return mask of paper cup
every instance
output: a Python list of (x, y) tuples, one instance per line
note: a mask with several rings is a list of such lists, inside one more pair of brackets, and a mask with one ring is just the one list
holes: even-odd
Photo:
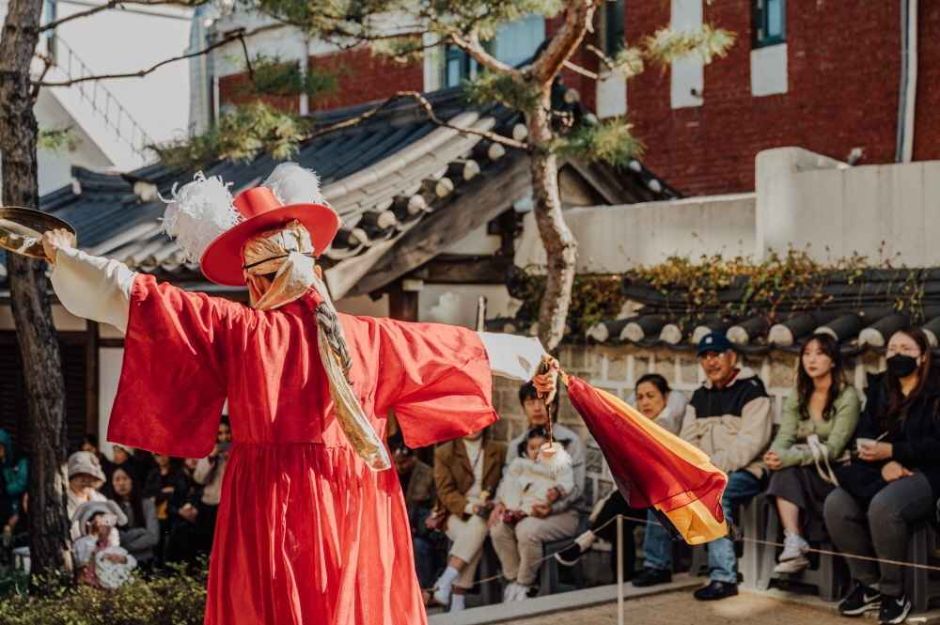
[(861, 451), (862, 447), (878, 442), (874, 439), (868, 438), (856, 438), (856, 447), (857, 451)]

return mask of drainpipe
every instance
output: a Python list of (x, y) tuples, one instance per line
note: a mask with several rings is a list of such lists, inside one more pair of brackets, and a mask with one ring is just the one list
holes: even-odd
[(911, 162), (913, 153), (918, 61), (917, 45), (918, 27), (918, 0), (900, 0), (901, 8), (901, 68), (895, 162)]

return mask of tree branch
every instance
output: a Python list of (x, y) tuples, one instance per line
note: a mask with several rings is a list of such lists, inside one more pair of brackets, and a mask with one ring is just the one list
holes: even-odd
[(483, 67), (491, 71), (497, 72), (514, 76), (522, 75), (517, 69), (507, 64), (500, 61), (485, 51), (482, 46), (476, 33), (472, 33), (469, 38), (465, 38), (459, 33), (451, 31), (447, 33), (444, 37), (467, 54)]
[[(42, 81), (50, 69), (54, 64), (54, 60), (49, 55), (37, 53), (37, 57), (43, 61), (43, 68), (39, 76), (38, 81)], [(34, 103), (38, 97), (40, 89), (40, 85), (36, 83), (33, 83), (30, 90), (30, 98)]]
[(475, 135), (505, 146), (517, 149), (528, 151), (530, 147), (527, 143), (510, 138), (491, 131), (459, 127), (440, 119), (434, 111), (432, 105), (422, 93), (415, 91), (398, 91), (396, 97), (406, 97), (415, 100), (420, 107), (424, 110), (429, 120), (433, 123), (439, 126), (454, 129), (464, 134)]
[(603, 0), (577, 0), (568, 3), (565, 20), (562, 26), (535, 61), (531, 69), (531, 73), (538, 84), (550, 84), (580, 44), (585, 34), (591, 26), (594, 13), (597, 7)]
[(565, 61), (563, 65), (565, 68), (570, 70), (578, 74), (594, 80), (599, 80), (599, 75), (570, 61)]
[(202, 0), (195, 2), (190, 2), (186, 0), (109, 0), (104, 4), (94, 7), (64, 17), (41, 26), (39, 30), (43, 32), (54, 29), (72, 20), (89, 16), (104, 11), (120, 7), (126, 4), (134, 4), (146, 6), (159, 6), (172, 5), (190, 7), (196, 7), (209, 1), (207, 0)]
[(34, 84), (43, 87), (64, 87), (85, 82), (103, 80), (143, 77), (168, 64), (201, 56), (230, 43), (270, 30), (281, 28), (282, 24), (274, 24), (260, 27), (247, 33), (242, 30), (230, 33), (218, 41), (198, 51), (163, 60), (147, 68), (133, 72), (92, 75), (66, 80), (49, 82), (45, 81), (35, 81)]

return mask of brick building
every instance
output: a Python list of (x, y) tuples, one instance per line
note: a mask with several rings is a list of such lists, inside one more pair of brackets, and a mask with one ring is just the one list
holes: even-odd
[[(916, 45), (902, 20), (903, 7), (917, 7), (917, 2), (825, 2), (814, 0), (730, 0), (708, 3), (695, 0), (628, 3), (626, 23), (628, 40), (635, 40), (672, 19), (686, 24), (704, 21), (734, 31), (739, 38), (728, 57), (698, 71), (646, 72), (628, 85), (629, 113), (648, 148), (644, 161), (683, 193), (693, 195), (754, 190), (754, 156), (762, 149), (795, 145), (844, 161), (856, 147), (862, 149), (860, 163), (886, 163), (896, 161), (901, 91), (909, 98), (916, 83), (912, 124), (907, 134), (915, 161), (940, 157), (940, 117), (936, 112), (940, 99), (940, 1), (923, 1), (911, 17)], [(903, 64), (902, 45), (912, 43), (910, 63)]]
[[(754, 159), (759, 150), (795, 145), (838, 159), (869, 164), (940, 157), (940, 47), (940, 1), (840, 2), (817, 0), (678, 0), (647, 2), (616, 0), (602, 4), (593, 43), (611, 50), (625, 37), (631, 45), (668, 23), (678, 29), (709, 23), (733, 31), (738, 38), (728, 57), (703, 68), (696, 59), (685, 59), (666, 71), (653, 67), (627, 84), (613, 77), (596, 82), (566, 71), (564, 81), (579, 90), (584, 104), (604, 116), (627, 113), (646, 146), (644, 162), (686, 196), (748, 191), (755, 188)], [(454, 85), (477, 69), (457, 50), (437, 51), (405, 67), (381, 60), (362, 49), (339, 51), (278, 31), (253, 40), (252, 49), (279, 52), (286, 58), (298, 58), (304, 50), (311, 66), (337, 70), (356, 79), (340, 79), (337, 91), (313, 103), (293, 102), (288, 107), (301, 112), (382, 99), (399, 89), (433, 90)], [(536, 15), (504, 28), (493, 43), (494, 53), (507, 62), (523, 62), (554, 29), (554, 24)], [(217, 109), (239, 99), (234, 87), (244, 79), (242, 66), (219, 60), (216, 66)], [(245, 23), (245, 16), (222, 17), (212, 28), (218, 35)], [(577, 62), (596, 71), (593, 55), (583, 53)], [(237, 51), (222, 48), (217, 58), (237, 58)]]

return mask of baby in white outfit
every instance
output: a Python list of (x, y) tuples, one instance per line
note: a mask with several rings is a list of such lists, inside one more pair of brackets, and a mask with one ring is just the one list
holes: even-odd
[(530, 431), (524, 443), (524, 454), (514, 459), (509, 465), (497, 491), (497, 500), (503, 503), (509, 512), (519, 512), (527, 516), (532, 514), (533, 505), (551, 503), (548, 492), (555, 488), (559, 496), (571, 491), (574, 487), (573, 470), (569, 462), (549, 462), (542, 456), (543, 448), (548, 438), (547, 432), (542, 427), (536, 427)]

